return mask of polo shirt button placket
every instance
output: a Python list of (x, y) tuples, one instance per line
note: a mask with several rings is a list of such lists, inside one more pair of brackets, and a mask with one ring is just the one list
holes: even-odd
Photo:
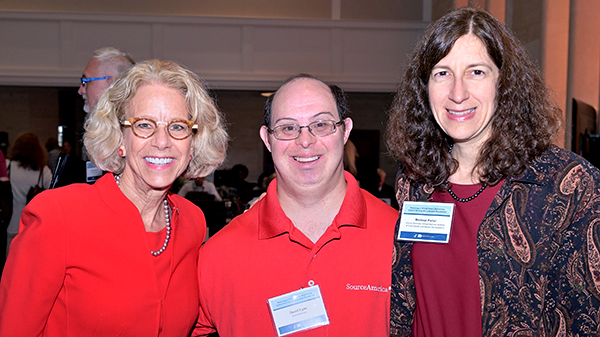
[[(315, 259), (317, 257), (317, 253), (314, 253), (314, 254), (310, 260), (309, 264), (308, 265), (307, 274), (306, 274), (308, 278), (310, 278), (312, 273), (310, 272), (312, 263)], [(308, 282), (307, 283), (309, 287), (313, 287), (315, 285), (315, 281), (313, 279), (309, 279)]]

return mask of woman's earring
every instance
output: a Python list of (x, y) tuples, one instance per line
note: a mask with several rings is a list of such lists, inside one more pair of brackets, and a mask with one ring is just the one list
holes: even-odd
[(125, 152), (121, 149), (118, 150), (118, 155), (121, 157), (123, 157), (124, 153)]

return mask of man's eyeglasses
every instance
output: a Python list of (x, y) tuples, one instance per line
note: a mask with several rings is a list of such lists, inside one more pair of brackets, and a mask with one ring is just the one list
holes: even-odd
[(191, 135), (192, 131), (197, 131), (198, 125), (191, 121), (178, 119), (167, 122), (158, 121), (158, 122), (148, 118), (135, 117), (125, 121), (121, 121), (120, 124), (125, 127), (130, 127), (135, 136), (146, 139), (152, 136), (156, 133), (158, 124), (162, 124), (166, 125), (167, 133), (173, 138), (177, 140), (182, 140), (187, 138)]
[(324, 120), (322, 121), (316, 121), (304, 126), (301, 126), (297, 124), (286, 124), (277, 126), (272, 129), (268, 128), (268, 132), (274, 135), (275, 138), (279, 140), (294, 140), (298, 138), (301, 132), (302, 128), (307, 128), (309, 132), (313, 135), (317, 137), (321, 137), (326, 136), (332, 134), (336, 131), (336, 127), (340, 126), (344, 123), (343, 120), (338, 122), (331, 120)]
[(95, 81), (98, 80), (102, 80), (110, 78), (110, 76), (105, 76), (103, 77), (97, 77), (91, 78), (81, 77), (81, 85), (84, 86), (85, 86), (87, 82)]

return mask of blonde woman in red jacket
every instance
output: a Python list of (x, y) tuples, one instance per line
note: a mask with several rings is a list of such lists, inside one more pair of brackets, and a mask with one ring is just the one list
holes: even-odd
[(41, 193), (24, 210), (20, 225), (20, 233), (13, 242), (0, 287), (0, 336), (186, 336), (193, 326), (198, 310), (198, 296), (196, 270), (198, 250), (205, 236), (206, 226), (202, 211), (183, 198), (167, 193), (173, 182), (182, 174), (190, 178), (207, 175), (224, 159), (228, 138), (221, 115), (196, 75), (181, 66), (169, 61), (151, 60), (137, 64), (119, 76), (101, 98), (98, 105), (85, 123), (84, 143), (93, 162), (107, 173), (93, 185), (77, 184)]

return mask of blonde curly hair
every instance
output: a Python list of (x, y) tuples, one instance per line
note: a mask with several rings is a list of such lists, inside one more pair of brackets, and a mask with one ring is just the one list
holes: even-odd
[(174, 88), (183, 94), (189, 113), (189, 119), (198, 125), (198, 131), (192, 135), (193, 150), (192, 158), (184, 174), (185, 178), (194, 178), (208, 175), (221, 164), (225, 158), (229, 139), (226, 129), (223, 115), (218, 109), (213, 99), (209, 95), (202, 80), (190, 70), (172, 61), (158, 60), (149, 60), (139, 63), (122, 73), (102, 95), (95, 110), (90, 113), (85, 123), (84, 145), (92, 162), (100, 169), (120, 174), (125, 166), (125, 158), (118, 156), (117, 152), (123, 139), (123, 134), (120, 122), (125, 119), (126, 109), (139, 88), (145, 84), (159, 84)]

